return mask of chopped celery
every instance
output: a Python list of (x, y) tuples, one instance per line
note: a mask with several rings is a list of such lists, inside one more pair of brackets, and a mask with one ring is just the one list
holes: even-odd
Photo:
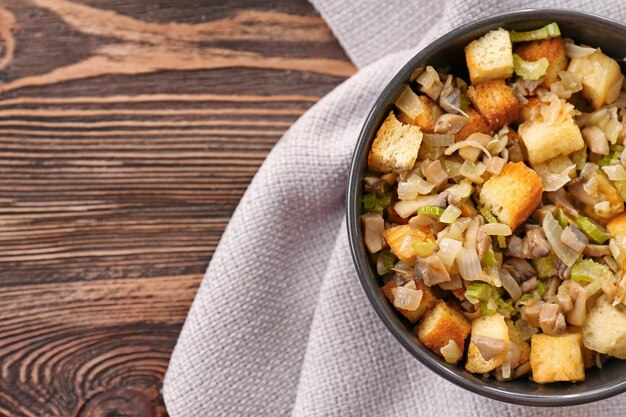
[(545, 39), (556, 37), (561, 35), (560, 30), (557, 23), (553, 22), (539, 29), (530, 31), (523, 32), (509, 31), (511, 42), (522, 42)]
[(496, 300), (498, 310), (502, 311), (504, 316), (509, 316), (506, 318), (509, 318), (517, 313), (519, 311), (512, 305), (512, 301), (507, 302), (502, 299), (503, 298), (498, 298), (497, 302)]
[(497, 302), (493, 299), (489, 299), (487, 302), (483, 301), (480, 303), (481, 309), (481, 313), (484, 315), (490, 315), (495, 314), (498, 307)]
[(560, 210), (557, 215), (556, 219), (558, 223), (563, 229), (565, 228), (573, 222), (562, 210)]
[(536, 289), (537, 294), (538, 294), (542, 299), (545, 294), (547, 290), (548, 286), (546, 280), (539, 280), (538, 285)]
[(611, 165), (611, 161), (614, 160), (619, 160), (619, 154), (616, 152), (614, 152), (610, 154), (602, 157), (598, 162), (599, 167), (600, 166), (607, 166)]
[(493, 266), (497, 265), (497, 260), (495, 256), (495, 253), (493, 249), (493, 246), (490, 244), (488, 249), (483, 259), (483, 265), (486, 266)]
[(520, 76), (525, 80), (537, 80), (546, 74), (549, 64), (548, 58), (543, 57), (535, 61), (527, 61), (523, 59), (517, 54), (513, 54), (514, 70), (516, 74)]
[(487, 301), (493, 294), (496, 288), (489, 284), (481, 282), (476, 282), (469, 285), (466, 290), (465, 296), (470, 302), (474, 301), (474, 303), (480, 301)]
[(379, 196), (372, 192), (363, 194), (362, 200), (364, 211), (369, 212), (381, 214), (383, 213), (385, 208), (391, 204), (391, 193), (387, 193)]
[(376, 205), (376, 194), (374, 193), (365, 193), (362, 198), (363, 207), (365, 211), (373, 211)]
[(418, 208), (418, 214), (422, 215), (426, 215), (433, 216), (433, 217), (440, 216), (444, 213), (445, 209), (435, 206), (422, 206)]
[(391, 193), (387, 193), (377, 197), (377, 204), (382, 207), (384, 208), (388, 207), (391, 203)]
[(611, 237), (611, 234), (605, 231), (603, 227), (595, 223), (591, 220), (585, 216), (579, 215), (575, 220), (576, 225), (591, 239), (598, 244), (602, 244)]
[(432, 255), (434, 251), (436, 245), (434, 241), (430, 239), (422, 242), (415, 242), (412, 246), (418, 256), (424, 258)]
[(576, 166), (576, 170), (581, 170), (587, 161), (587, 149), (585, 146), (584, 148), (571, 154), (570, 153), (570, 158), (574, 163)]
[(523, 305), (527, 303), (533, 298), (532, 294), (528, 293), (527, 294), (523, 294), (519, 300), (518, 299), (518, 304)]
[(397, 259), (393, 253), (387, 248), (386, 248), (381, 251), (380, 256), (384, 257), (383, 258), (384, 265), (390, 270), (394, 267)]
[(571, 271), (571, 277), (572, 281), (581, 282), (581, 281), (590, 283), (599, 278), (604, 279), (611, 279), (612, 275), (608, 266), (594, 262), (593, 260), (587, 259), (583, 259), (574, 264)]
[(617, 180), (619, 181), (614, 181), (613, 183), (615, 187), (618, 191), (623, 199), (626, 201), (626, 180)]
[[(496, 223), (498, 222), (494, 215), (490, 212), (490, 210), (483, 206), (478, 209), (488, 223)], [(506, 244), (506, 240), (504, 236), (497, 236), (497, 240), (499, 248), (504, 249), (507, 247)]]
[(534, 260), (534, 266), (537, 273), (538, 278), (545, 279), (556, 274), (555, 268), (555, 264), (550, 256), (547, 256)]
[(624, 145), (614, 144), (610, 144), (609, 146), (611, 151), (613, 152), (620, 153), (625, 149)]

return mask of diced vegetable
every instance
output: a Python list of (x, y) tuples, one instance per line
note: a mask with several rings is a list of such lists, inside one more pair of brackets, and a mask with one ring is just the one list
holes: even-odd
[(420, 115), (424, 111), (424, 107), (418, 96), (412, 90), (409, 86), (405, 86), (404, 90), (396, 100), (394, 104), (404, 113), (408, 116), (413, 119)]
[(585, 282), (590, 283), (597, 279), (611, 279), (612, 274), (608, 266), (595, 262), (589, 259), (583, 259), (578, 262), (572, 267), (571, 276), (572, 281), (579, 282)]
[(391, 202), (391, 194), (387, 193), (379, 196), (375, 193), (365, 193), (362, 198), (362, 200), (364, 211), (372, 213), (382, 214), (385, 208), (389, 206)]
[(393, 254), (389, 249), (382, 249), (379, 253), (377, 260), (377, 273), (382, 276), (390, 272), (394, 266), (396, 262), (396, 258)]
[(534, 266), (537, 273), (538, 278), (542, 279), (546, 279), (556, 274), (555, 267), (556, 269), (554, 262), (550, 256), (546, 256), (533, 261)]
[(450, 364), (455, 364), (463, 357), (463, 352), (454, 339), (450, 339), (448, 343), (440, 349), (440, 352), (446, 362)]
[(461, 215), (461, 210), (457, 207), (453, 205), (449, 205), (443, 212), (439, 220), (443, 223), (451, 224), (452, 223)]
[(513, 54), (514, 70), (516, 74), (520, 76), (525, 80), (537, 80), (545, 75), (549, 65), (549, 62), (547, 58), (543, 57), (541, 59), (534, 61), (527, 61), (523, 59), (517, 54)]
[(546, 235), (547, 239), (558, 258), (566, 264), (566, 265), (571, 266), (575, 263), (579, 256), (579, 254), (560, 241), (563, 230), (554, 218), (551, 213), (547, 213), (543, 220), (543, 228)]
[[(479, 211), (483, 216), (488, 223), (495, 223), (499, 222), (497, 220), (489, 210), (485, 207), (480, 207)], [(506, 241), (504, 236), (497, 236), (497, 239), (499, 248), (503, 249), (507, 247), (506, 245)]]
[(494, 247), (490, 244), (488, 249), (482, 261), (483, 265), (488, 266), (496, 266), (497, 262), (493, 248)]
[(499, 237), (506, 236), (510, 236), (512, 233), (511, 229), (508, 225), (500, 223), (490, 223), (483, 226), (483, 231), (488, 235), (501, 236)]
[(576, 225), (591, 239), (598, 244), (602, 244), (608, 240), (611, 236), (603, 227), (595, 223), (591, 220), (585, 216), (579, 215), (575, 220)]
[(557, 23), (553, 22), (539, 29), (530, 31), (523, 32), (509, 31), (511, 42), (515, 43), (520, 42), (524, 42), (536, 40), (546, 39), (559, 36), (561, 35), (560, 30)]
[(424, 258), (432, 255), (434, 251), (436, 245), (434, 241), (429, 239), (423, 242), (417, 242), (413, 243), (413, 248), (417, 254), (419, 256)]
[(398, 308), (410, 311), (414, 311), (418, 309), (421, 303), (423, 295), (423, 291), (410, 288), (403, 286), (391, 288), (394, 297), (393, 304), (396, 308)]
[(473, 248), (462, 248), (457, 256), (456, 263), (460, 274), (463, 279), (470, 281), (475, 281), (484, 279), (479, 259), (476, 250)]
[(444, 238), (438, 241), (439, 249), (437, 255), (442, 261), (448, 270), (450, 270), (454, 264), (456, 259), (462, 248), (462, 244), (460, 241), (448, 238)]
[(423, 206), (418, 208), (418, 214), (423, 215), (427, 215), (432, 216), (434, 217), (443, 215), (445, 209), (435, 206)]
[(536, 289), (537, 294), (542, 298), (545, 294), (547, 290), (548, 287), (546, 281), (544, 280), (540, 280)]

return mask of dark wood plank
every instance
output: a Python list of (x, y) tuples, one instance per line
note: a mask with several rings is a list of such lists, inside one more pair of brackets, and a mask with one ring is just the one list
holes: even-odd
[(305, 0), (238, 0), (230, 2), (187, 0), (2, 0), (0, 10), (0, 416), (165, 416), (160, 387), (171, 351), (203, 273), (235, 206), (264, 158), (291, 123), (331, 89), (355, 71), (321, 18)]

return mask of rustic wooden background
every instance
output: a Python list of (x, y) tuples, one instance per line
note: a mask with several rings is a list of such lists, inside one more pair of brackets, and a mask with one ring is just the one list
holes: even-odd
[(160, 387), (170, 354), (199, 282), (232, 211), (268, 152), (292, 122), (318, 99), (355, 71), (321, 18), (305, 0), (238, 0), (226, 2), (199, 0), (0, 0), (0, 416), (165, 416)]

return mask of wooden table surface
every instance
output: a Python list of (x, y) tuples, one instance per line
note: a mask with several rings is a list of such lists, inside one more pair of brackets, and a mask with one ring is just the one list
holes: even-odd
[(322, 19), (305, 0), (239, 0), (226, 2), (199, 0), (0, 0), (0, 416), (165, 416), (160, 388), (172, 349), (207, 264), (233, 209), (268, 152), (290, 124), (317, 100), (355, 71)]

